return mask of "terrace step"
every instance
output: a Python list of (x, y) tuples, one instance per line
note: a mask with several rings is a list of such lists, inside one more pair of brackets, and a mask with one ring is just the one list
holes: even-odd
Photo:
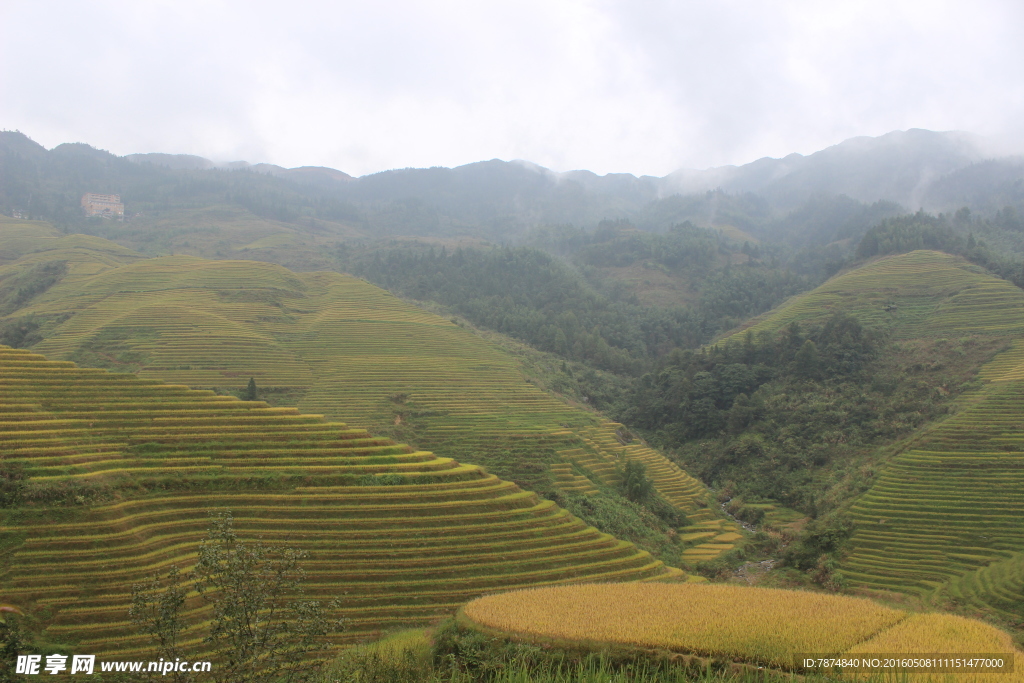
[[(288, 544), (309, 551), (307, 593), (324, 598), (348, 592), (361, 631), (430, 620), (453, 610), (458, 602), (491, 590), (566, 582), (677, 579), (686, 577), (630, 544), (590, 528), (552, 503), (467, 463), (410, 448), (319, 417), (157, 383), (46, 361), (0, 347), (0, 443), (12, 446), (31, 481), (59, 483), (85, 479), (111, 485), (132, 481), (124, 501), (84, 506), (71, 518), (50, 519), (45, 511), (28, 512), (4, 531), (17, 540), (4, 588), (5, 600), (53, 615), (46, 628), (51, 637), (85, 636), (79, 643), (97, 653), (130, 652), (143, 646), (127, 619), (128, 587), (174, 567), (191, 567), (213, 511), (230, 509), (241, 537), (262, 536), (268, 546)], [(185, 621), (193, 628), (209, 617), (207, 607), (189, 602)], [(524, 444), (543, 438), (560, 445), (572, 436), (563, 431), (556, 436), (523, 434)], [(12, 358), (19, 363), (9, 375), (4, 361)], [(246, 483), (263, 477), (264, 490)], [(161, 402), (163, 396), (173, 397), (173, 407)]]

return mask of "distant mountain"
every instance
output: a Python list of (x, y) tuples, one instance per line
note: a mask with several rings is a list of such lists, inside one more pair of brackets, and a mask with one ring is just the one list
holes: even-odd
[(148, 163), (174, 170), (205, 170), (215, 168), (214, 162), (199, 156), (184, 154), (146, 153), (142, 154), (131, 154), (124, 157), (133, 162), (140, 163)]
[(960, 131), (936, 132), (919, 129), (896, 131), (879, 137), (856, 137), (810, 155), (791, 154), (781, 159), (764, 158), (742, 166), (726, 166), (699, 171), (683, 169), (663, 178), (661, 189), (665, 193), (693, 194), (718, 189), (733, 192), (751, 192), (764, 196), (775, 204), (790, 207), (798, 205), (816, 194), (843, 195), (868, 203), (881, 200), (899, 203), (909, 209), (945, 209), (949, 203), (943, 192), (932, 189), (942, 178), (991, 157), (985, 150), (988, 146), (984, 138)]
[(649, 229), (664, 229), (670, 222), (716, 216), (716, 209), (705, 206), (692, 215), (679, 209), (678, 197), (694, 197), (718, 191), (735, 196), (754, 195), (767, 203), (778, 217), (820, 196), (847, 197), (870, 205), (879, 201), (899, 205), (909, 210), (949, 211), (969, 203), (993, 212), (1008, 204), (1024, 203), (1024, 192), (1013, 189), (1024, 183), (1024, 160), (998, 157), (987, 139), (961, 131), (936, 132), (914, 128), (877, 137), (856, 137), (810, 155), (792, 154), (780, 159), (765, 158), (740, 166), (727, 166), (702, 170), (681, 169), (663, 178), (625, 174), (598, 175), (586, 170), (555, 172), (530, 162), (490, 160), (454, 168), (408, 169), (387, 171), (355, 179), (340, 191), (348, 202), (416, 200), (430, 204), (479, 203), (514, 205), (540, 221), (580, 223), (623, 216)]
[[(498, 241), (517, 240), (539, 225), (570, 225), (592, 228), (604, 220), (625, 220), (643, 230), (662, 231), (687, 221), (703, 226), (739, 230), (769, 242), (782, 237), (796, 246), (810, 239), (818, 243), (855, 238), (875, 220), (907, 210), (954, 211), (966, 205), (977, 215), (991, 216), (1009, 206), (1024, 215), (1024, 159), (994, 156), (985, 139), (968, 133), (912, 129), (879, 136), (854, 138), (810, 155), (792, 154), (780, 159), (764, 158), (745, 165), (698, 170), (681, 169), (663, 178), (625, 174), (598, 175), (586, 170), (556, 172), (527, 161), (494, 159), (453, 167), (393, 169), (356, 178), (337, 169), (308, 166), (293, 168), (244, 161), (216, 162), (199, 156), (156, 153), (119, 156), (79, 143), (61, 145), (49, 151), (18, 132), (0, 132), (0, 212), (46, 218), (68, 229), (83, 230), (79, 199), (83, 192), (120, 193), (130, 215), (165, 221), (180, 211), (232, 206), (262, 218), (298, 226), (320, 239), (330, 234), (375, 237), (468, 237)], [(162, 249), (179, 250), (195, 240), (181, 237), (182, 244), (166, 244)], [(254, 240), (244, 239), (239, 245), (229, 240), (221, 248), (242, 246)], [(112, 238), (111, 230), (91, 227)]]
[(976, 212), (991, 214), (1007, 206), (1024, 207), (1024, 157), (1017, 156), (986, 160), (969, 165), (934, 181), (929, 185), (923, 201), (924, 205), (946, 208), (968, 206)]
[(251, 164), (245, 161), (237, 161), (217, 163), (203, 157), (185, 154), (141, 153), (128, 155), (124, 158), (136, 163), (147, 163), (173, 170), (247, 169), (255, 172), (317, 184), (351, 180), (352, 176), (333, 168), (312, 166), (305, 166), (289, 169), (277, 165), (264, 163)]

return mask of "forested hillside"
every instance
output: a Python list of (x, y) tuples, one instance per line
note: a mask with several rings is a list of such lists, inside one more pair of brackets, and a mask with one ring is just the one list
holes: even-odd
[[(724, 576), (752, 557), (777, 559), (793, 571), (778, 581), (813, 581), (832, 590), (894, 590), (1010, 620), (1020, 581), (1019, 501), (971, 469), (973, 463), (1014, 477), (1016, 351), (1024, 277), (1024, 167), (1015, 158), (986, 159), (966, 137), (912, 131), (845, 143), (816, 154), (659, 178), (554, 172), (523, 162), (488, 161), (456, 168), (404, 169), (357, 178), (329, 169), (215, 164), (171, 155), (117, 157), (78, 143), (46, 150), (18, 133), (0, 134), (0, 210), (42, 220), (4, 220), (0, 249), (0, 342), (79, 362), (226, 393), (240, 393), (251, 376), (257, 397), (368, 427), (373, 432), (472, 463), (556, 501), (588, 522), (640, 545), (665, 561)], [(121, 193), (127, 220), (84, 219), (77, 204), (84, 191)], [(992, 510), (968, 514), (937, 472), (981, 482)], [(740, 527), (716, 510), (718, 504), (761, 533), (743, 556)], [(941, 542), (921, 540), (935, 522), (951, 529)], [(895, 548), (904, 559), (888, 564), (883, 555)], [(903, 494), (903, 475), (920, 482)]]
[[(933, 600), (948, 580), (1020, 550), (1017, 525), (1003, 516), (1020, 510), (1014, 465), (1017, 427), (1009, 421), (1019, 377), (1016, 341), (1024, 327), (1024, 290), (958, 258), (935, 251), (916, 251), (874, 260), (794, 299), (754, 324), (706, 350), (676, 354), (640, 382), (624, 419), (655, 434), (657, 443), (672, 450), (682, 466), (736, 496), (733, 509), (753, 522), (761, 504), (776, 501), (803, 510), (815, 518), (801, 544), (789, 549), (789, 562), (817, 572), (834, 586), (856, 585), (917, 592)], [(1001, 600), (993, 594), (974, 598), (977, 604)], [(842, 573), (832, 572), (832, 561), (840, 563)]]
[[(792, 155), (783, 160), (762, 159), (744, 167), (672, 174), (663, 179), (616, 174), (600, 176), (584, 171), (556, 173), (525, 162), (486, 161), (455, 168), (401, 169), (354, 178), (334, 169), (304, 167), (293, 169), (240, 162), (217, 167), (206, 160), (181, 155), (141, 154), (119, 157), (81, 143), (63, 144), (49, 151), (18, 132), (0, 132), (0, 213), (42, 218), (72, 232), (95, 232), (150, 253), (198, 249), (195, 255), (214, 256), (217, 249), (226, 253), (271, 235), (282, 235), (306, 246), (353, 237), (470, 237), (502, 242), (519, 239), (538, 226), (569, 225), (593, 230), (602, 220), (626, 220), (646, 231), (661, 232), (688, 220), (705, 227), (743, 230), (774, 241), (785, 237), (793, 247), (808, 238), (826, 243), (855, 238), (879, 218), (920, 207), (950, 213), (965, 205), (987, 218), (1011, 206), (1019, 215), (1024, 208), (1024, 165), (1014, 158), (988, 159), (958, 134), (910, 131), (872, 139), (852, 140), (807, 157)], [(126, 205), (132, 227), (85, 220), (78, 207), (83, 192), (120, 193)], [(882, 182), (877, 169), (888, 169), (892, 182)]]
[[(71, 249), (51, 226), (0, 218), (0, 235), (21, 243), (29, 253), (0, 268), (0, 282), (22, 282), (43, 264), (61, 263), (61, 278), (52, 278), (13, 314), (0, 320), (5, 339), (18, 340), (55, 358), (238, 396), (251, 390), (252, 396), (365, 427), (425, 449), (473, 463), (561, 503), (600, 528), (631, 539), (674, 565), (710, 558), (731, 549), (738, 536), (721, 515), (707, 508), (707, 489), (655, 452), (629, 444), (605, 418), (549, 395), (524, 375), (518, 358), (493, 347), (462, 326), (416, 308), (365, 282), (339, 273), (293, 273), (277, 265), (239, 260), (220, 262), (183, 256), (142, 259), (127, 250), (117, 258), (83, 244)], [(647, 469), (638, 476), (648, 487), (630, 494), (625, 468), (632, 459)], [(675, 533), (679, 527), (693, 527), (687, 539)], [(555, 372), (558, 366), (549, 358), (542, 365)], [(101, 247), (104, 240), (88, 238)]]
[[(596, 235), (559, 233), (561, 240), (537, 239), (552, 251), (534, 247), (457, 247), (452, 251), (421, 245), (384, 245), (344, 250), (339, 259), (340, 267), (409, 298), (438, 302), (477, 324), (516, 337), (540, 349), (617, 373), (636, 374), (646, 363), (678, 347), (695, 347), (752, 315), (760, 313), (807, 287), (810, 279), (756, 258), (758, 247), (739, 248), (718, 233), (683, 224), (660, 236), (617, 225)], [(579, 246), (571, 250), (573, 238), (578, 237)]]

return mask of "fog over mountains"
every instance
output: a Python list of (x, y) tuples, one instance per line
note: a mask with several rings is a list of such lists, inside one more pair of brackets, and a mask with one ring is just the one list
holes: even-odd
[(912, 129), (874, 137), (857, 137), (807, 156), (792, 154), (780, 159), (764, 158), (748, 164), (699, 170), (682, 169), (663, 177), (595, 173), (585, 170), (557, 172), (527, 161), (482, 161), (452, 168), (439, 167), (395, 169), (357, 177), (332, 168), (304, 166), (290, 169), (268, 163), (216, 162), (198, 156), (157, 153), (117, 156), (82, 143), (67, 143), (48, 150), (20, 132), (0, 132), (0, 213), (43, 218), (69, 231), (110, 233), (110, 229), (86, 225), (79, 204), (83, 192), (120, 193), (135, 234), (166, 235), (167, 226), (156, 232), (143, 224), (181, 219), (183, 209), (207, 213), (187, 219), (208, 232), (221, 223), (224, 208), (293, 226), (287, 229), (323, 238), (330, 236), (474, 238), (500, 242), (517, 241), (535, 228), (556, 225), (593, 229), (605, 220), (623, 221), (638, 229), (659, 232), (688, 221), (697, 226), (740, 230), (761, 240), (783, 240), (793, 245), (831, 242), (855, 237), (884, 217), (920, 210), (951, 213), (967, 205), (975, 216), (991, 216), (1011, 206), (1014, 216), (1024, 214), (1024, 157), (1000, 156), (986, 139), (967, 133)]
[(978, 185), (1010, 185), (1022, 176), (1024, 157), (1002, 155), (988, 139), (962, 131), (936, 132), (912, 128), (875, 137), (855, 137), (807, 156), (795, 153), (779, 159), (766, 157), (740, 166), (731, 165), (705, 169), (680, 169), (662, 178), (611, 173), (603, 176), (584, 170), (557, 172), (526, 161), (482, 161), (454, 168), (396, 169), (355, 178), (339, 170), (323, 167), (284, 168), (273, 164), (238, 161), (218, 163), (198, 156), (155, 153), (128, 155), (129, 160), (180, 170), (243, 169), (329, 188), (333, 187), (354, 198), (380, 200), (468, 191), (490, 194), (502, 186), (508, 191), (530, 194), (569, 182), (586, 192), (633, 204), (648, 202), (674, 195), (695, 195), (714, 190), (757, 194), (779, 207), (792, 208), (817, 195), (844, 195), (863, 202), (892, 201), (908, 209), (944, 210), (967, 203), (977, 203), (984, 193)]
[(842, 194), (866, 202), (881, 200), (892, 201), (913, 209), (935, 200), (939, 203), (926, 208), (942, 208), (942, 200), (927, 194), (936, 181), (992, 156), (987, 141), (979, 136), (957, 131), (938, 133), (917, 128), (906, 131), (895, 131), (879, 137), (856, 137), (807, 156), (792, 154), (780, 159), (764, 158), (739, 167), (728, 166), (699, 171), (679, 170), (663, 179), (668, 186), (685, 195), (717, 188), (732, 192), (752, 192), (764, 195), (782, 204), (796, 204), (817, 193), (835, 195)]

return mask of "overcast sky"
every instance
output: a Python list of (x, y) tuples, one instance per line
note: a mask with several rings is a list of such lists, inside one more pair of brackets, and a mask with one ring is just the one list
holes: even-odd
[(20, 130), (47, 147), (79, 140), (118, 154), (155, 151), (291, 165), (326, 165), (357, 175), (399, 167), (452, 166), (491, 158), (526, 159), (554, 169), (662, 175), (681, 167), (698, 168), (817, 150), (847, 138), (910, 128), (959, 129), (1024, 143), (1024, 4), (1021, 0), (923, 1), (608, 1), (558, 0), (386, 2), (216, 2), (0, 0), (0, 129)]

